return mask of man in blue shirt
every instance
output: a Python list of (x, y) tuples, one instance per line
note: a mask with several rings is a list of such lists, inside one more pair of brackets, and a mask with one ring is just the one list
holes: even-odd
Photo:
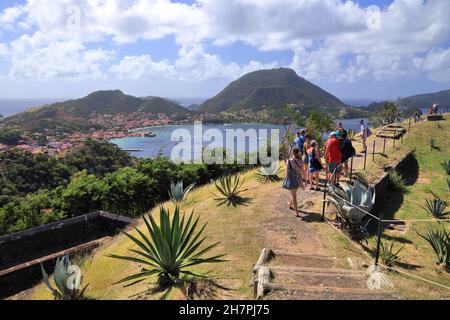
[(297, 136), (295, 140), (294, 139), (295, 147), (299, 149), (302, 154), (304, 151), (303, 147), (305, 142), (306, 142), (306, 131), (304, 130), (300, 131), (302, 132), (297, 132)]

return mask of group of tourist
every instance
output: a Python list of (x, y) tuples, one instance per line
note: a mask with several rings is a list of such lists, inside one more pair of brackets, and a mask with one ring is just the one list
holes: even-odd
[[(335, 131), (331, 132), (324, 146), (324, 152), (321, 153), (318, 142), (304, 130), (298, 132), (291, 150), (289, 158), (286, 163), (286, 177), (284, 181), (283, 187), (290, 191), (290, 196), (289, 208), (294, 211), (299, 218), (300, 216), (298, 206), (297, 193), (300, 188), (305, 192), (309, 184), (310, 191), (315, 192), (321, 191), (319, 184), (320, 180), (319, 175), (321, 171), (325, 170), (328, 183), (339, 186), (341, 175), (348, 176), (349, 167), (348, 163), (351, 158), (356, 155), (356, 151), (352, 144), (352, 140), (349, 137), (347, 131), (340, 122)], [(361, 137), (363, 144), (363, 152), (367, 152), (366, 140), (371, 134), (370, 130), (362, 119), (361, 122)]]

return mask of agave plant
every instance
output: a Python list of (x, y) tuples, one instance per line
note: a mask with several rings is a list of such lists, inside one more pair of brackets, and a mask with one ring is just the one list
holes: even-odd
[(66, 256), (57, 259), (54, 272), (54, 282), (57, 288), (53, 288), (50, 283), (49, 278), (42, 264), (41, 265), (41, 270), (44, 282), (56, 300), (80, 300), (84, 299), (84, 295), (88, 285), (82, 288), (83, 277), (79, 268), (79, 267), (72, 265), (70, 258), (67, 254)]
[(450, 175), (450, 160), (446, 162), (442, 162), (441, 164), (443, 168), (447, 174), (448, 175)]
[(345, 183), (341, 183), (340, 188), (333, 186), (330, 187), (330, 194), (331, 196), (330, 203), (336, 208), (338, 216), (343, 220), (349, 232), (355, 239), (367, 233), (366, 231), (367, 226), (370, 221), (365, 221), (365, 218), (369, 215), (366, 213), (371, 211), (375, 203), (375, 198), (376, 196), (374, 187), (364, 185), (360, 180), (355, 180), (354, 185), (352, 185)]
[(200, 249), (206, 239), (203, 233), (206, 227), (206, 223), (198, 231), (199, 218), (195, 219), (193, 211), (187, 220), (185, 214), (181, 217), (178, 205), (174, 210), (173, 220), (170, 219), (170, 212), (164, 208), (160, 208), (160, 221), (158, 225), (151, 215), (143, 218), (146, 228), (147, 235), (135, 227), (140, 239), (126, 232), (123, 233), (140, 249), (129, 249), (134, 255), (127, 256), (113, 255), (109, 255), (109, 257), (136, 263), (142, 265), (141, 270), (137, 273), (121, 280), (117, 283), (126, 283), (130, 286), (144, 281), (153, 275), (157, 275), (157, 285), (161, 288), (165, 288), (179, 284), (180, 275), (185, 275), (203, 277), (189, 270), (194, 266), (207, 263), (215, 263), (224, 262), (220, 259), (225, 255), (219, 255), (208, 257), (203, 256), (218, 245), (218, 243), (213, 244)]
[(227, 176), (223, 177), (217, 181), (215, 183), (216, 188), (220, 195), (213, 194), (216, 198), (215, 200), (220, 202), (218, 206), (222, 206), (223, 204), (227, 204), (227, 207), (231, 205), (235, 207), (240, 204), (245, 200), (240, 195), (248, 190), (241, 188), (246, 180), (237, 175), (234, 176)]
[(195, 184), (193, 184), (189, 185), (185, 190), (184, 187), (183, 182), (182, 180), (176, 184), (172, 181), (171, 184), (169, 192), (169, 196), (171, 200), (175, 203), (179, 203), (184, 201), (189, 193), (195, 186)]
[(279, 174), (283, 172), (283, 169), (282, 169), (279, 161), (273, 163), (268, 167), (261, 167), (257, 173), (257, 178), (260, 182), (265, 183), (277, 182), (280, 180), (279, 175)]
[(389, 180), (392, 187), (404, 193), (408, 193), (407, 182), (397, 170), (391, 170), (389, 173)]
[(436, 230), (430, 229), (426, 235), (422, 235), (416, 231), (417, 234), (428, 242), (434, 250), (436, 258), (436, 265), (440, 268), (444, 268), (448, 270), (450, 269), (450, 233), (445, 230), (447, 229), (440, 230)]
[(432, 215), (437, 220), (445, 218), (448, 214), (449, 213), (447, 210), (448, 206), (448, 202), (442, 200), (438, 198), (436, 198), (432, 200), (426, 200), (426, 206), (422, 207), (427, 213)]
[(380, 258), (383, 264), (388, 267), (392, 267), (399, 262), (402, 258), (400, 255), (401, 252), (404, 248), (404, 246), (399, 248), (396, 252), (394, 249), (395, 241), (390, 242), (386, 247), (383, 242), (381, 242), (380, 253)]

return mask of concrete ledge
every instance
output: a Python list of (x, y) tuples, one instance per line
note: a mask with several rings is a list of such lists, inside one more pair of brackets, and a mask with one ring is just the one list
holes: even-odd
[(119, 231), (136, 222), (134, 219), (99, 211), (88, 214), (9, 235), (0, 238), (0, 299), (6, 298), (33, 287), (42, 280), (40, 266), (41, 262), (47, 270), (52, 273), (56, 259), (66, 254), (72, 254), (89, 253), (111, 237), (116, 235)]

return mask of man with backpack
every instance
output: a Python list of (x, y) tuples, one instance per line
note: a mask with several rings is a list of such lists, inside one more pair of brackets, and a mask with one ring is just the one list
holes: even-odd
[(342, 156), (342, 162), (344, 166), (344, 177), (348, 177), (349, 166), (348, 163), (349, 159), (356, 155), (356, 149), (353, 147), (351, 138), (349, 140), (348, 134), (346, 130), (343, 130), (341, 136), (341, 145), (340, 145)]

